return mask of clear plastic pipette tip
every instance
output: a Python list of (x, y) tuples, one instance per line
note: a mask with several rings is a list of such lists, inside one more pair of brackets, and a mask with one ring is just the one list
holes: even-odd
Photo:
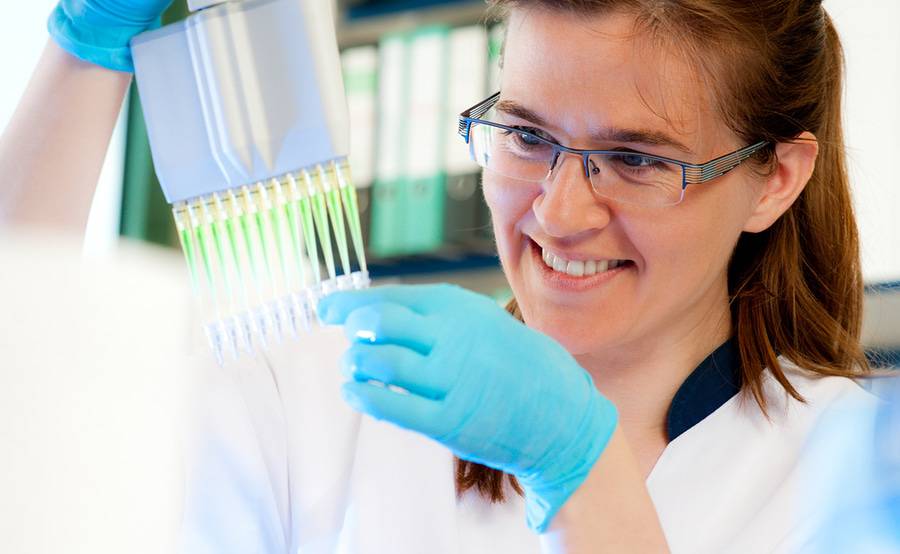
[[(290, 174), (263, 182), (226, 189), (203, 198), (196, 198), (180, 202), (173, 207), (181, 238), (196, 242), (203, 252), (187, 252), (192, 243), (183, 243), (193, 276), (205, 269), (204, 289), (198, 296), (204, 313), (215, 318), (204, 326), (204, 333), (217, 362), (222, 365), (226, 358), (236, 359), (243, 353), (253, 355), (269, 347), (270, 339), (280, 342), (285, 338), (297, 338), (319, 321), (315, 306), (322, 297), (338, 290), (361, 289), (371, 285), (358, 232), (358, 217), (355, 193), (348, 181), (346, 163), (333, 161), (299, 170), (297, 176)], [(350, 272), (346, 247), (351, 243), (361, 269)], [(338, 241), (342, 273), (337, 274), (331, 238)], [(329, 270), (324, 276), (319, 271), (320, 262)], [(311, 263), (312, 273), (303, 269), (306, 263)]]

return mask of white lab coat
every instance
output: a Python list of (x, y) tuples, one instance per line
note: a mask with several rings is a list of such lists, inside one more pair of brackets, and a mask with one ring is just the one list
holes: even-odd
[[(0, 460), (0, 550), (25, 554), (52, 552), (164, 552), (178, 549), (193, 554), (314, 553), (411, 554), (540, 552), (540, 540), (526, 526), (522, 499), (511, 493), (508, 503), (491, 506), (473, 492), (455, 498), (452, 456), (444, 447), (423, 437), (353, 413), (340, 398), (339, 357), (347, 345), (338, 328), (319, 329), (299, 340), (273, 344), (265, 357), (246, 357), (218, 368), (185, 314), (189, 302), (182, 263), (174, 253), (143, 249), (88, 268), (82, 268), (72, 244), (59, 243), (57, 237), (29, 236), (0, 237), (2, 312), (0, 319), (0, 440), (4, 453)], [(855, 454), (871, 445), (871, 423), (877, 401), (853, 383), (843, 378), (815, 378), (794, 369), (787, 374), (807, 403), (791, 400), (771, 378), (766, 381), (770, 421), (753, 404), (736, 396), (669, 444), (646, 482), (673, 552), (809, 552), (831, 499), (851, 472), (860, 470)], [(855, 421), (845, 448), (835, 447), (828, 432), (816, 429), (820, 421)]]
[(183, 410), (195, 365), (186, 354), (189, 299), (185, 290), (185, 272), (181, 258), (167, 249), (125, 247), (111, 258), (82, 264), (80, 239), (53, 234), (0, 229), (0, 552), (20, 554), (104, 554), (108, 553), (151, 554), (174, 551), (178, 546), (184, 491), (183, 455), (177, 436), (188, 418)]
[[(262, 363), (246, 361), (236, 370), (208, 373), (218, 393), (207, 411), (206, 439), (218, 446), (214, 458), (200, 457), (198, 471), (210, 464), (242, 469), (215, 484), (203, 480), (206, 498), (197, 508), (215, 505), (215, 522), (201, 509), (194, 511), (186, 527), (196, 529), (190, 552), (329, 552), (375, 554), (539, 553), (541, 540), (525, 526), (524, 501), (511, 492), (507, 504), (491, 505), (471, 491), (457, 501), (454, 490), (452, 455), (438, 443), (364, 416), (355, 441), (354, 417), (339, 399), (339, 358), (346, 344), (337, 329), (327, 329), (294, 343), (274, 348), (269, 357), (279, 379), (281, 399), (268, 381), (268, 372)], [(813, 495), (817, 488), (811, 478), (821, 466), (806, 443), (821, 419), (838, 410), (850, 409), (873, 415), (878, 401), (853, 382), (843, 378), (819, 378), (788, 365), (788, 377), (808, 403), (793, 401), (773, 379), (767, 377), (764, 390), (769, 400), (769, 420), (752, 401), (737, 395), (668, 445), (646, 482), (673, 553), (808, 552), (824, 515), (825, 501)], [(292, 491), (288, 506), (283, 491)], [(200, 520), (214, 525), (194, 526)], [(352, 471), (346, 462), (353, 455)]]

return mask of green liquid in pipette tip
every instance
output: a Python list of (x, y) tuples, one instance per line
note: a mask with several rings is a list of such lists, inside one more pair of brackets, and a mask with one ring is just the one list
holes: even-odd
[(179, 229), (179, 237), (184, 255), (187, 263), (192, 289), (195, 295), (199, 293), (198, 271), (196, 266), (196, 262), (192, 237), (191, 232), (186, 228)]
[(269, 263), (269, 251), (265, 237), (263, 217), (263, 213), (261, 211), (257, 211), (254, 216), (258, 241), (254, 241), (259, 244), (262, 258), (264, 262), (264, 268), (268, 277), (272, 280), (272, 272)]
[(367, 267), (365, 258), (359, 214), (356, 189), (351, 184), (346, 184), (340, 188), (351, 236), (358, 262), (362, 271), (367, 271)]
[(258, 284), (259, 278), (257, 267), (257, 257), (251, 235), (249, 216), (246, 212), (242, 212), (239, 218), (241, 232), (243, 236), (244, 244), (247, 255), (247, 259), (254, 282)]
[[(245, 264), (249, 267), (249, 272), (257, 298), (261, 301), (263, 296), (260, 287), (255, 250), (252, 241), (249, 217), (242, 209), (236, 217), (238, 225), (231, 225), (234, 231), (236, 247), (242, 244), (246, 255), (239, 263), (239, 268)], [(240, 209), (237, 203), (237, 198), (233, 196), (232, 200), (235, 204), (236, 209)], [(247, 288), (245, 283), (244, 291)], [(250, 302), (248, 297), (248, 307)]]
[(199, 225), (196, 230), (197, 232), (198, 240), (208, 285), (214, 299), (215, 297), (215, 287), (210, 255), (207, 248), (206, 243), (208, 236), (204, 229), (204, 225)]
[(233, 256), (232, 258), (235, 271), (238, 278), (242, 283), (243, 287), (243, 272), (240, 261), (239, 254), (238, 241), (236, 235), (236, 230), (232, 218), (227, 218), (224, 222), (227, 236)]
[(193, 238), (193, 233), (187, 212), (186, 204), (182, 203), (178, 203), (173, 208), (173, 215), (176, 225), (177, 233), (182, 250), (187, 264), (192, 290), (195, 296), (200, 294), (199, 270), (197, 266), (196, 251)]
[[(241, 191), (229, 190), (224, 198), (215, 193), (208, 199), (196, 199), (176, 204), (173, 208), (177, 231), (195, 295), (203, 302), (210, 301), (217, 314), (225, 307), (219, 304), (225, 302), (235, 309), (240, 305), (252, 312), (253, 306), (249, 298), (247, 276), (252, 280), (259, 302), (264, 303), (268, 298), (268, 284), (270, 280), (273, 294), (279, 294), (280, 280), (273, 264), (281, 266), (285, 291), (302, 290), (307, 285), (304, 266), (308, 255), (313, 269), (314, 285), (322, 282), (319, 252), (331, 279), (336, 278), (332, 231), (344, 274), (352, 273), (347, 235), (348, 230), (361, 271), (366, 271), (366, 266), (356, 189), (345, 180), (348, 169), (333, 164), (326, 172), (320, 165), (315, 177), (304, 171), (305, 194), (299, 193), (296, 182), (289, 176), (291, 188), (286, 197), (280, 182), (272, 180), (271, 189), (259, 183), (254, 191), (245, 186)], [(254, 323), (253, 330), (265, 342), (265, 331), (258, 331)], [(295, 271), (300, 283), (292, 281)], [(320, 179), (314, 187), (312, 179)]]
[(322, 250), (323, 256), (330, 279), (336, 278), (331, 242), (330, 231), (328, 225), (328, 219), (327, 210), (322, 193), (316, 193), (312, 199), (313, 211), (317, 232)]
[(300, 218), (297, 209), (296, 203), (288, 201), (283, 208), (288, 221), (292, 246), (294, 251), (295, 259), (298, 269), (301, 287), (306, 285), (305, 270), (303, 262), (303, 244), (300, 239), (301, 227)]
[(349, 275), (351, 271), (348, 252), (345, 226), (341, 204), (340, 194), (336, 188), (332, 188), (327, 192), (328, 210), (333, 224), (335, 237), (344, 274)]
[(231, 260), (237, 281), (237, 289), (240, 290), (240, 301), (243, 308), (249, 311), (250, 309), (249, 296), (247, 290), (248, 285), (244, 279), (244, 273), (241, 260), (239, 247), (240, 243), (237, 235), (241, 232), (234, 224), (234, 219), (228, 216), (223, 207), (219, 206), (225, 219), (219, 221), (224, 228), (232, 256)]
[(318, 253), (315, 234), (315, 226), (313, 220), (311, 202), (309, 196), (303, 196), (298, 201), (299, 206), (302, 219), (304, 239), (310, 259), (316, 284), (321, 282), (321, 275), (318, 262)]
[[(262, 246), (268, 262), (280, 265), (283, 271), (286, 271), (284, 260), (284, 253), (282, 248), (279, 224), (270, 196), (265, 184), (259, 182), (256, 187), (257, 219), (258, 230), (262, 241)], [(273, 268), (269, 266), (271, 280), (275, 291), (275, 273)], [(285, 273), (285, 285), (289, 281)], [(275, 257), (269, 259), (274, 251)]]
[(282, 211), (277, 207), (273, 206), (268, 210), (269, 222), (273, 233), (279, 260), (284, 278), (285, 288), (290, 290), (290, 270), (287, 258), (288, 253), (282, 232), (282, 225), (284, 224), (282, 216)]
[(222, 277), (225, 289), (227, 295), (231, 298), (233, 293), (229, 272), (227, 269), (229, 265), (229, 260), (226, 256), (227, 243), (222, 235), (220, 227), (220, 222), (212, 222), (210, 227), (216, 250), (219, 262), (219, 267)]

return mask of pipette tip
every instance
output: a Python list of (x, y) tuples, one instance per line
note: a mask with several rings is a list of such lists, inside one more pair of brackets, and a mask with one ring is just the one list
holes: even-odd
[[(222, 190), (213, 194), (177, 202), (172, 208), (195, 288), (195, 297), (204, 321), (207, 340), (218, 362), (267, 349), (270, 343), (299, 338), (320, 322), (316, 309), (319, 299), (335, 291), (366, 288), (370, 285), (360, 231), (358, 205), (345, 160), (300, 169), (296, 172)], [(358, 271), (351, 271), (350, 244), (356, 256)]]

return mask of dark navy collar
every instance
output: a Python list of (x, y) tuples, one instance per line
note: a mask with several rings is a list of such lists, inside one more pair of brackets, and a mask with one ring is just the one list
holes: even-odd
[(739, 392), (742, 381), (739, 354), (733, 339), (729, 339), (703, 360), (687, 378), (676, 393), (671, 403), (667, 417), (666, 428), (669, 441), (673, 440), (711, 414)]

